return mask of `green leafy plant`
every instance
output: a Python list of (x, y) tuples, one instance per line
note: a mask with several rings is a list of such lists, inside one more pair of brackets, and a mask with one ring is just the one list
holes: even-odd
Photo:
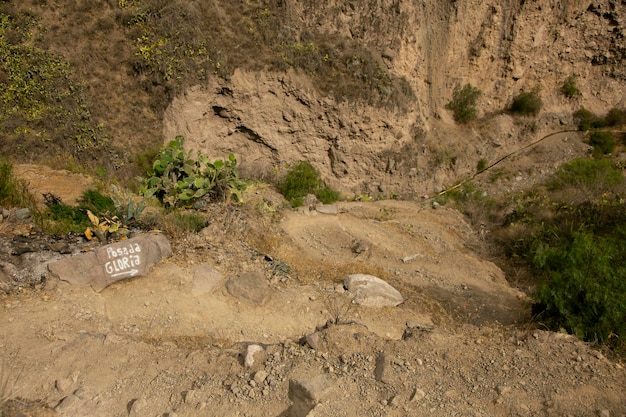
[(81, 233), (90, 225), (89, 218), (85, 210), (58, 202), (49, 205), (47, 209), (48, 211), (48, 221), (53, 223), (47, 225), (48, 231), (54, 234), (65, 234), (70, 232)]
[(185, 152), (183, 145), (184, 139), (181, 135), (172, 140), (153, 163), (153, 170), (148, 178), (144, 180), (141, 191), (146, 199), (154, 195), (167, 208), (189, 205), (200, 199), (211, 199), (222, 198), (229, 200), (234, 197), (238, 201), (242, 201), (242, 193), (246, 186), (246, 182), (240, 179), (234, 155), (230, 154), (227, 161), (218, 160), (212, 161), (207, 157), (198, 152), (195, 160), (191, 158), (191, 151)]
[(127, 204), (122, 204), (110, 197), (103, 194), (96, 190), (91, 189), (84, 192), (76, 206), (66, 204), (52, 194), (45, 194), (47, 226), (48, 232), (55, 234), (65, 234), (70, 232), (83, 233), (90, 240), (95, 236), (102, 242), (106, 242), (113, 236), (127, 236), (129, 232), (128, 226), (138, 219), (145, 207), (143, 201), (135, 204), (131, 198)]
[(294, 165), (280, 182), (277, 187), (281, 193), (292, 205), (292, 207), (297, 207), (301, 205), (304, 197), (309, 194), (313, 194), (322, 202), (328, 204), (337, 201), (339, 197), (339, 193), (333, 190), (322, 181), (319, 173), (310, 163), (303, 161)]
[(572, 98), (580, 95), (581, 93), (577, 86), (576, 77), (572, 75), (567, 78), (564, 82), (561, 88), (561, 92), (564, 96), (568, 98)]
[(90, 240), (95, 236), (103, 243), (107, 243), (111, 235), (118, 234), (125, 237), (129, 234), (129, 230), (124, 225), (120, 219), (116, 216), (108, 217), (102, 217), (100, 218), (94, 215), (90, 210), (86, 210), (86, 213), (92, 225), (91, 227), (86, 228), (84, 234), (87, 239)]
[(463, 88), (456, 87), (453, 93), (453, 98), (446, 106), (446, 108), (452, 111), (455, 121), (459, 123), (467, 123), (476, 118), (477, 111), (476, 106), (476, 102), (482, 92), (477, 88), (468, 83)]
[(511, 112), (513, 113), (520, 114), (526, 116), (537, 116), (542, 108), (543, 103), (539, 93), (539, 89), (536, 88), (529, 92), (523, 91), (516, 96), (513, 100), (511, 107)]
[(114, 199), (113, 200), (118, 215), (123, 223), (127, 224), (132, 221), (137, 220), (146, 207), (144, 200), (137, 203), (135, 203), (131, 197), (126, 204), (123, 204), (118, 201)]
[(89, 209), (95, 212), (100, 213), (113, 212), (116, 208), (115, 201), (110, 197), (105, 195), (98, 191), (93, 189), (89, 189), (84, 192), (79, 201), (79, 208), (85, 210)]

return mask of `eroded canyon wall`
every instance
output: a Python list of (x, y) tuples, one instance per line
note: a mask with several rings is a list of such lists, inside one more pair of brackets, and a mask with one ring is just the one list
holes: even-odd
[[(428, 195), (475, 171), (479, 159), (492, 161), (548, 133), (572, 128), (572, 113), (582, 106), (599, 113), (626, 105), (625, 27), (626, 3), (614, 1), (456, 1), (336, 1), (284, 0), (271, 3), (274, 11), (305, 40), (312, 33), (334, 39), (346, 39), (366, 46), (383, 67), (409, 84), (414, 98), (402, 108), (341, 101), (318, 91), (307, 74), (293, 70), (282, 72), (237, 70), (229, 80), (213, 78), (207, 86), (193, 88), (175, 99), (165, 114), (164, 134), (167, 141), (180, 134), (186, 137), (186, 146), (217, 158), (234, 152), (247, 174), (272, 177), (293, 163), (305, 159), (319, 169), (324, 179), (334, 187), (349, 194), (402, 195)], [(480, 120), (468, 125), (456, 125), (446, 107), (455, 88), (470, 83), (482, 91), (478, 104)], [(542, 113), (534, 119), (514, 117), (505, 112), (515, 94), (539, 88), (543, 103)], [(560, 91), (563, 81), (573, 75), (582, 95), (567, 99)]]

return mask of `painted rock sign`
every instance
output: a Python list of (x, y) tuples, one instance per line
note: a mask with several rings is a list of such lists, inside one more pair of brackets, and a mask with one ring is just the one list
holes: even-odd
[(107, 261), (104, 264), (104, 268), (106, 273), (113, 277), (136, 276), (139, 272), (138, 268), (142, 265), (141, 258), (141, 245), (136, 242), (134, 243), (129, 243), (125, 246), (115, 249), (110, 246), (106, 248)]
[(49, 264), (48, 268), (52, 275), (76, 285), (90, 285), (95, 291), (100, 291), (116, 281), (146, 274), (150, 268), (172, 253), (170, 244), (165, 236), (158, 234), (147, 234), (104, 246), (92, 252), (71, 256)]

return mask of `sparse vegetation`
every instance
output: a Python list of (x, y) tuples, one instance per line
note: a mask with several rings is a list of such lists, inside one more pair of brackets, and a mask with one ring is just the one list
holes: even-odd
[(321, 202), (328, 204), (337, 201), (339, 197), (339, 193), (333, 190), (322, 181), (319, 173), (310, 163), (303, 161), (294, 165), (279, 183), (278, 188), (281, 193), (292, 205), (292, 207), (297, 207), (302, 205), (303, 199), (306, 195), (311, 194), (315, 195)]
[(0, 160), (0, 206), (7, 208), (16, 207), (31, 207), (34, 205), (32, 196), (27, 191), (26, 184), (14, 176), (12, 163)]
[(324, 305), (330, 317), (327, 324), (337, 325), (350, 323), (350, 314), (354, 308), (355, 304), (353, 303), (355, 295), (347, 292), (343, 293), (337, 292), (333, 287), (321, 293), (324, 301)]
[(476, 118), (477, 113), (476, 102), (482, 92), (477, 88), (468, 83), (462, 87), (456, 87), (453, 93), (453, 98), (446, 106), (446, 108), (452, 111), (454, 119), (457, 123), (467, 123)]
[(281, 71), (291, 67), (309, 73), (319, 90), (340, 100), (358, 100), (376, 104), (390, 104), (401, 107), (414, 96), (407, 82), (392, 75), (367, 48), (346, 39), (334, 39), (312, 32), (300, 34), (293, 29), (292, 17), (283, 8), (262, 2), (239, 2), (227, 6), (240, 31), (234, 40), (228, 27), (216, 26), (212, 23), (222, 18), (213, 8), (189, 4), (179, 1), (168, 7), (162, 7), (159, 0), (144, 0), (120, 3), (120, 20), (136, 34), (134, 70), (145, 80), (146, 89), (166, 97), (156, 104), (162, 108), (171, 96), (187, 86), (205, 82), (211, 75), (228, 79), (236, 68), (255, 69), (265, 67)]
[(618, 126), (626, 124), (626, 110), (624, 109), (613, 108), (608, 111), (605, 117), (599, 116), (589, 110), (582, 107), (573, 114), (574, 120), (580, 130), (582, 131)]
[(626, 207), (620, 191), (624, 180), (622, 173), (608, 159), (578, 158), (560, 168), (546, 184), (549, 193), (536, 192), (518, 200), (517, 207), (505, 220), (505, 228), (513, 232), (502, 244), (510, 250), (509, 255), (513, 259), (523, 260), (531, 268), (536, 279), (533, 312), (539, 322), (553, 330), (565, 329), (585, 340), (604, 343), (623, 353), (626, 346), (623, 341), (626, 336), (626, 271), (621, 264), (625, 255)]
[(525, 116), (537, 116), (541, 110), (543, 104), (540, 95), (539, 89), (537, 87), (531, 91), (523, 91), (516, 96), (513, 100), (511, 107), (511, 112)]
[(192, 212), (191, 213), (181, 212), (173, 212), (173, 221), (174, 227), (181, 231), (185, 233), (194, 232), (198, 232), (207, 226), (208, 222), (209, 221), (200, 214)]
[(445, 204), (452, 203), (471, 220), (472, 223), (476, 225), (486, 222), (488, 218), (494, 215), (493, 210), (495, 203), (494, 199), (488, 196), (486, 192), (478, 188), (468, 181), (459, 186), (453, 187), (438, 197), (437, 202), (441, 204)]
[(10, 14), (2, 12), (0, 18), (0, 99), (0, 151), (5, 154), (18, 155), (24, 157), (33, 149), (44, 147), (51, 148), (68, 157), (89, 158), (108, 145), (108, 137), (105, 127), (92, 118), (90, 109), (85, 97), (85, 87), (77, 78), (70, 64), (61, 57), (37, 46), (42, 30), (33, 14), (18, 12)]

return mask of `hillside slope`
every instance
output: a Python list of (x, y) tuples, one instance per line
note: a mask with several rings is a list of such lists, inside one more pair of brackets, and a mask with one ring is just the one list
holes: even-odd
[[(76, 1), (64, 3), (2, 1), (0, 8), (4, 18), (3, 43), (11, 58), (2, 65), (3, 83), (28, 82), (29, 75), (11, 65), (31, 65), (46, 91), (79, 97), (76, 110), (64, 112), (36, 93), (26, 102), (5, 101), (13, 121), (2, 123), (1, 151), (20, 160), (41, 160), (61, 166), (73, 160), (93, 171), (101, 169), (116, 177), (130, 179), (144, 167), (145, 157), (178, 134), (187, 135), (189, 146), (213, 155), (232, 150), (251, 167), (251, 174), (261, 175), (299, 159), (310, 160), (330, 183), (347, 192), (427, 194), (473, 172), (479, 159), (493, 160), (551, 132), (572, 127), (571, 113), (582, 106), (601, 114), (613, 107), (623, 107), (625, 86), (624, 4), (618, 1), (516, 2), (505, 1), (405, 2), (394, 0), (355, 2), (333, 1), (321, 3), (306, 1), (229, 2), (216, 0), (206, 3), (148, 0), (121, 1), (99, 0), (87, 3)], [(455, 88), (470, 83), (482, 91), (477, 107), (481, 120), (468, 126), (456, 126), (446, 105)], [(499, 116), (510, 104), (515, 94), (539, 88), (544, 108), (537, 118)], [(572, 75), (581, 94), (567, 99), (560, 91), (563, 82)], [(70, 65), (61, 72), (49, 60), (60, 58)], [(47, 81), (50, 71), (55, 78), (52, 84)]]

